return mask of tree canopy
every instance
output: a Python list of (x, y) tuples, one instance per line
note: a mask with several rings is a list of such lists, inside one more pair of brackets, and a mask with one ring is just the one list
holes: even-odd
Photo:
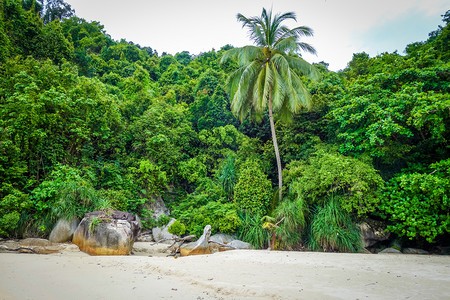
[[(435, 249), (434, 245), (448, 245), (450, 231), (449, 204), (450, 74), (448, 37), (449, 11), (443, 15), (443, 23), (424, 41), (414, 41), (406, 47), (404, 54), (386, 52), (371, 58), (367, 53), (355, 53), (347, 68), (338, 72), (328, 71), (326, 62), (310, 65), (301, 58), (300, 51), (314, 51), (300, 39), (313, 33), (305, 25), (291, 29), (284, 26), (286, 20), (296, 20), (295, 13), (276, 14), (263, 9), (261, 16), (248, 18), (239, 14), (238, 19), (249, 32), (255, 45), (236, 48), (228, 44), (218, 50), (195, 54), (185, 51), (170, 55), (124, 40), (114, 41), (99, 22), (82, 20), (64, 1), (38, 1), (0, 0), (0, 237), (47, 237), (58, 218), (81, 217), (89, 210), (114, 208), (138, 214), (145, 229), (165, 224), (168, 217), (157, 217), (150, 207), (154, 200), (162, 200), (176, 219), (178, 233), (201, 234), (205, 225), (211, 225), (213, 231), (235, 234), (259, 247), (337, 251), (356, 251), (361, 248), (357, 223), (369, 220), (382, 222), (399, 244)], [(281, 185), (282, 173), (286, 183)]]

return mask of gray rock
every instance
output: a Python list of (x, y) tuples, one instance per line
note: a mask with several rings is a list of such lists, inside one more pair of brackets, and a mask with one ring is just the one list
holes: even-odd
[(179, 237), (168, 232), (168, 228), (177, 220), (173, 218), (171, 220), (166, 226), (162, 227), (156, 227), (152, 229), (152, 231), (153, 239), (157, 242), (169, 243), (173, 243), (173, 239)]
[(78, 246), (80, 250), (91, 255), (128, 255), (131, 251), (134, 242), (140, 230), (139, 222), (136, 216), (130, 213), (118, 211), (98, 211), (86, 214), (78, 226), (74, 234), (72, 242)]
[[(40, 254), (44, 254), (57, 253), (61, 251), (63, 247), (59, 244), (57, 244), (53, 243), (48, 240), (39, 238), (29, 238), (22, 240), (19, 242), (19, 246), (22, 247), (34, 250), (36, 253)], [(28, 252), (27, 250), (23, 249), (24, 250), (20, 250), (20, 252)]]
[(155, 256), (166, 257), (172, 251), (164, 244), (156, 244), (145, 242), (135, 242), (133, 246), (133, 255), (140, 256)]
[(209, 245), (209, 241), (211, 234), (211, 227), (210, 225), (206, 225), (204, 229), (203, 234), (196, 242), (192, 242), (187, 244), (182, 244), (180, 247), (180, 255), (182, 256), (197, 255), (206, 254), (210, 254), (211, 252)]
[(154, 240), (153, 236), (151, 232), (145, 232), (141, 233), (137, 238), (136, 241), (139, 242), (154, 242)]
[(365, 223), (359, 224), (360, 230), (361, 228), (361, 233), (363, 244), (365, 248), (370, 247), (374, 245), (378, 242), (380, 242), (388, 240), (390, 236), (390, 233), (386, 231), (383, 223), (378, 221), (368, 219)]
[(429, 252), (425, 250), (413, 248), (404, 248), (402, 252), (405, 254), (411, 254), (428, 255), (429, 253)]
[(235, 249), (231, 247), (225, 245), (236, 239), (233, 236), (221, 233), (219, 233), (210, 237), (209, 242), (209, 246), (212, 253), (218, 252), (221, 251), (225, 251)]
[(229, 243), (226, 245), (233, 247), (235, 249), (254, 249), (254, 248), (251, 244), (238, 240), (234, 240)]
[(53, 244), (53, 243), (46, 239), (38, 238), (27, 238), (25, 239), (24, 239), (19, 242), (19, 245), (24, 247), (43, 246), (52, 246)]
[(170, 212), (165, 205), (165, 204), (161, 196), (156, 196), (158, 197), (152, 197), (150, 202), (146, 203), (144, 208), (151, 212), (151, 217), (155, 218), (153, 219), (158, 219), (161, 215), (165, 215), (169, 216)]
[(402, 252), (394, 248), (387, 248), (385, 249), (378, 253), (381, 254), (402, 254)]
[(49, 239), (51, 242), (58, 243), (63, 243), (69, 241), (71, 241), (74, 233), (77, 227), (79, 222), (76, 218), (71, 221), (69, 221), (65, 219), (60, 219), (56, 224), (50, 234)]
[(210, 237), (209, 241), (215, 242), (223, 244), (227, 244), (236, 239), (233, 236), (221, 233), (219, 233)]

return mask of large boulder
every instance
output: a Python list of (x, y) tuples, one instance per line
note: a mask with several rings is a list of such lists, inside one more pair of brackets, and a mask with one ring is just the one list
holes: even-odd
[(365, 248), (371, 247), (380, 242), (386, 241), (390, 238), (390, 233), (385, 230), (385, 226), (382, 222), (368, 219), (365, 223), (359, 224), (361, 231), (362, 240)]
[(80, 250), (91, 255), (127, 255), (131, 252), (134, 242), (140, 231), (140, 226), (138, 218), (133, 214), (125, 212), (109, 210), (111, 211), (97, 211), (86, 214), (78, 226), (71, 241), (78, 246)]
[(173, 218), (172, 218), (170, 222), (166, 225), (162, 227), (156, 227), (152, 229), (152, 232), (153, 238), (156, 242), (161, 243), (173, 243), (173, 240), (179, 237), (168, 232), (168, 228), (177, 220)]
[(71, 241), (74, 233), (78, 225), (79, 221), (75, 218), (70, 221), (63, 219), (58, 220), (58, 221), (51, 232), (49, 237), (49, 241), (55, 243), (63, 243), (69, 241)]
[(210, 254), (211, 252), (209, 245), (209, 241), (211, 234), (211, 227), (210, 225), (206, 225), (204, 229), (203, 235), (195, 242), (184, 244), (181, 245), (179, 251), (180, 249), (180, 255), (183, 256), (193, 255)]

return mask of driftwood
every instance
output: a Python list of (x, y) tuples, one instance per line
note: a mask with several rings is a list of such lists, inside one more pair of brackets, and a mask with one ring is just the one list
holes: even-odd
[[(2, 245), (0, 248), (7, 251), (15, 252), (26, 253), (30, 253), (39, 254), (38, 252), (30, 248), (25, 247), (21, 247), (23, 246), (13, 249), (12, 249)], [(20, 250), (25, 250), (30, 252), (25, 252), (24, 252)]]
[(178, 248), (184, 243), (188, 241), (190, 241), (197, 236), (194, 235), (190, 235), (182, 238), (174, 238), (170, 240), (174, 240), (173, 244), (172, 244), (167, 248), (169, 249), (173, 247), (177, 242), (181, 242), (178, 246)]

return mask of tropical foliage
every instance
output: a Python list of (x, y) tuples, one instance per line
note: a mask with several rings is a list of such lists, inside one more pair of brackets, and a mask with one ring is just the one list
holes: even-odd
[[(444, 24), (431, 33), (427, 41), (410, 43), (403, 56), (395, 52), (371, 57), (365, 53), (356, 53), (345, 70), (330, 72), (325, 62), (312, 66), (301, 58), (299, 50), (313, 51), (299, 39), (311, 35), (313, 30), (303, 26), (291, 29), (284, 26), (285, 20), (296, 20), (293, 13), (277, 14), (264, 10), (260, 17), (249, 18), (239, 15), (238, 19), (250, 33), (255, 45), (237, 48), (227, 45), (220, 49), (194, 55), (184, 51), (171, 56), (124, 40), (114, 41), (99, 22), (90, 22), (78, 17), (64, 1), (36, 1), (0, 0), (0, 237), (47, 236), (59, 217), (81, 217), (90, 210), (112, 208), (137, 213), (146, 229), (165, 224), (173, 217), (178, 221), (169, 229), (176, 234), (201, 234), (205, 225), (211, 225), (213, 231), (233, 234), (259, 248), (358, 251), (361, 247), (357, 223), (369, 218), (381, 220), (395, 237), (424, 245), (448, 243), (450, 232), (449, 169), (450, 88), (449, 11), (443, 16)], [(172, 214), (157, 219), (149, 207), (155, 199), (162, 199)], [(282, 170), (286, 184), (280, 186)]]

